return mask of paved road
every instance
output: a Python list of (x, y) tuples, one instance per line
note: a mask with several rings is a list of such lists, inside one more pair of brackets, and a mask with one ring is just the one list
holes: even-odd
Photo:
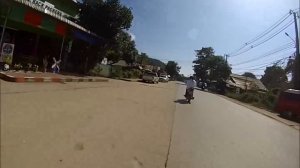
[[(168, 168), (299, 168), (299, 131), (284, 124), (229, 101), (216, 95), (210, 94), (205, 92), (197, 91), (195, 93), (196, 100), (190, 105), (181, 100), (177, 101), (171, 146), (168, 162)], [(178, 98), (181, 98), (184, 93), (184, 87), (180, 86), (178, 93)]]
[(149, 84), (111, 80), (105, 83), (68, 83), (64, 84), (56, 83), (31, 83), (21, 84), (4, 82), (0, 80), (1, 90), (1, 155), (1, 168), (33, 168), (37, 167), (48, 168), (137, 168), (163, 168), (167, 157), (175, 108), (176, 90), (177, 86), (174, 82), (155, 84)]

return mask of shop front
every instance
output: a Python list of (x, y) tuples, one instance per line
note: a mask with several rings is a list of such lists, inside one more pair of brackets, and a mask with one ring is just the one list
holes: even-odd
[(71, 0), (50, 0), (46, 1), (36, 0), (7, 0), (1, 3), (0, 33), (1, 31), (1, 39), (0, 43), (1, 47), (1, 54), (0, 61), (8, 64), (12, 66), (22, 64), (22, 66), (31, 65), (36, 65), (42, 68), (43, 67), (49, 68), (53, 62), (53, 57), (57, 60), (62, 60), (64, 64), (68, 61), (67, 59), (72, 49), (72, 44), (77, 41), (80, 41), (90, 43), (97, 43), (98, 37), (76, 23), (76, 16), (79, 12), (79, 5), (75, 2)]

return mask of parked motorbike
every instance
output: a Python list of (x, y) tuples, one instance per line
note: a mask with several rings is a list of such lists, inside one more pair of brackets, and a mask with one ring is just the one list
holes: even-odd
[(203, 82), (200, 82), (196, 85), (203, 91), (205, 91), (207, 88), (207, 83)]
[(207, 84), (203, 82), (201, 86), (201, 90), (204, 91), (207, 89)]

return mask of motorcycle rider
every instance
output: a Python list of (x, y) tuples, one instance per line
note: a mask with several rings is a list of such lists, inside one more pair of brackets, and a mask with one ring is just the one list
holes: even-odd
[(193, 95), (194, 89), (196, 86), (196, 81), (195, 81), (193, 76), (189, 76), (191, 77), (186, 81), (186, 91), (184, 96), (186, 97), (188, 95), (188, 91), (190, 91), (192, 99), (194, 99)]

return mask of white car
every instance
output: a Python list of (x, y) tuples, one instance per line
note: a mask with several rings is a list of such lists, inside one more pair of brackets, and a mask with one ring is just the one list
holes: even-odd
[(144, 82), (158, 83), (159, 82), (159, 78), (157, 74), (158, 73), (150, 72), (144, 72), (143, 77), (142, 78)]
[(169, 80), (169, 79), (168, 75), (164, 74), (161, 74), (159, 78), (159, 81), (162, 82), (168, 82)]

